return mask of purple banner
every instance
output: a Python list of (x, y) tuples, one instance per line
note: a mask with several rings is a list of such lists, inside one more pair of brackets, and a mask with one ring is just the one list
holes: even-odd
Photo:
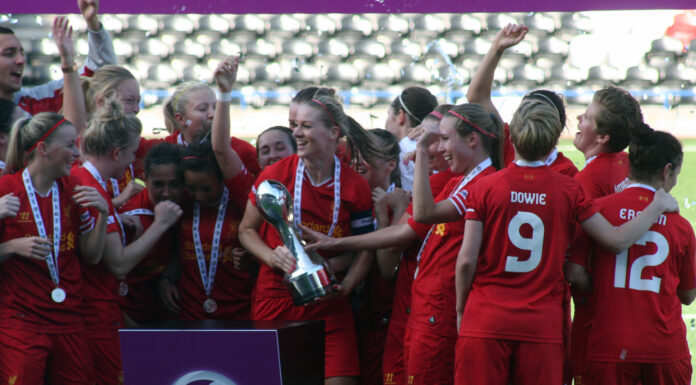
[(281, 384), (280, 364), (278, 354), (277, 331), (262, 331), (202, 330), (195, 331), (173, 330), (122, 330), (120, 334), (123, 356), (124, 383), (128, 385), (147, 384), (185, 385), (194, 384), (209, 384), (212, 380), (219, 384), (229, 385), (264, 384)]
[[(148, 1), (136, 0), (121, 0), (117, 1), (102, 1), (100, 13), (159, 14), (194, 13), (206, 14), (217, 13), (246, 14), (265, 13), (438, 13), (500, 12), (532, 12), (604, 10), (673, 9), (692, 9), (695, 4), (693, 0), (582, 0), (574, 1), (540, 0), (515, 1), (505, 0), (475, 0), (463, 1), (441, 0), (335, 0), (331, 1), (321, 0), (302, 0), (298, 1), (276, 0), (152, 0)], [(16, 0), (9, 0), (9, 4), (3, 4), (1, 12), (18, 14), (53, 13), (61, 14), (78, 12), (75, 1), (36, 0), (32, 1)]]

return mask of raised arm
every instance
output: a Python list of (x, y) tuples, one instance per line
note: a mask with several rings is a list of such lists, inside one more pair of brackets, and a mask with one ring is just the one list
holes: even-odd
[(75, 60), (75, 51), (72, 39), (72, 27), (70, 26), (67, 18), (62, 16), (54, 19), (52, 30), (53, 38), (59, 50), (61, 61), (61, 67), (64, 79), (63, 92), (63, 114), (80, 132), (84, 129), (86, 122), (86, 110), (83, 91), (82, 90)]
[(243, 164), (239, 156), (230, 146), (230, 92), (236, 79), (238, 66), (239, 58), (230, 56), (220, 62), (214, 73), (215, 80), (220, 90), (220, 96), (217, 101), (212, 127), (211, 137), (213, 150), (217, 161), (225, 180), (230, 179), (240, 173), (243, 168)]
[(436, 129), (427, 127), (418, 142), (416, 152), (416, 164), (414, 176), (413, 193), (413, 217), (417, 222), (429, 224), (433, 224), (453, 221), (459, 219), (460, 215), (455, 207), (449, 200), (445, 200), (435, 203), (431, 188), (428, 163), (428, 147), (432, 144), (440, 140), (441, 136), (440, 132)]
[(93, 71), (98, 69), (105, 65), (112, 64), (118, 64), (110, 33), (104, 29), (98, 19), (99, 5), (99, 0), (77, 0), (78, 7), (84, 18), (87, 24), (88, 30), (88, 52), (85, 64), (86, 68)]
[(525, 36), (528, 31), (526, 26), (514, 24), (508, 24), (498, 32), (489, 50), (481, 62), (470, 84), (466, 95), (468, 102), (480, 104), (487, 111), (500, 117), (499, 113), (493, 104), (491, 98), (492, 86), (494, 78), (495, 70), (505, 50), (519, 43)]

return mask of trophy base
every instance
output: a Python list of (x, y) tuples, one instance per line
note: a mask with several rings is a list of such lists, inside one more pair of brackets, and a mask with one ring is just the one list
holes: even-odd
[(296, 306), (300, 306), (309, 304), (320, 298), (332, 293), (335, 280), (325, 269), (322, 268), (312, 272), (296, 272), (286, 276), (285, 282), (291, 294), (293, 301)]

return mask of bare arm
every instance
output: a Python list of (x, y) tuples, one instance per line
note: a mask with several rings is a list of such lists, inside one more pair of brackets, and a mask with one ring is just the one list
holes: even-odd
[(131, 270), (140, 262), (155, 245), (160, 238), (178, 219), (181, 215), (182, 211), (180, 207), (174, 203), (169, 201), (165, 201), (158, 203), (155, 207), (155, 219), (153, 223), (140, 237), (130, 244), (124, 247), (122, 243), (120, 235), (116, 233), (107, 233), (106, 246), (103, 259), (105, 266), (117, 277), (125, 276)]
[(618, 227), (612, 226), (599, 212), (581, 223), (582, 227), (590, 236), (601, 244), (606, 249), (614, 253), (618, 253), (628, 248), (636, 242), (659, 218), (662, 213), (668, 211), (678, 211), (678, 204), (673, 197), (660, 188), (655, 194), (653, 201), (637, 216), (633, 219)]
[(81, 87), (80, 80), (75, 61), (75, 51), (72, 39), (72, 29), (66, 17), (58, 17), (53, 21), (52, 33), (60, 54), (64, 82), (63, 91), (63, 111), (65, 118), (71, 122), (78, 130), (78, 132), (82, 132), (86, 124), (86, 109), (83, 91)]
[(103, 255), (106, 242), (106, 233), (108, 214), (108, 206), (106, 201), (95, 188), (87, 186), (76, 186), (73, 199), (80, 207), (97, 209), (99, 213), (95, 220), (95, 224), (93, 229), (87, 233), (81, 234), (79, 238), (80, 256), (83, 261), (89, 264), (96, 264), (100, 262)]
[(460, 326), (463, 313), (471, 287), (478, 262), (479, 255), (483, 234), (483, 221), (467, 220), (462, 245), (459, 252), (456, 264), (455, 278), (456, 296), (457, 330)]
[[(377, 223), (377, 230), (393, 226), (398, 226), (401, 222), (401, 217), (406, 217), (406, 222), (408, 219), (408, 215), (404, 215), (410, 199), (407, 192), (397, 188), (389, 194), (383, 197), (380, 195), (383, 190), (375, 192), (373, 189), (373, 199)], [(402, 253), (402, 249), (405, 249), (404, 244), (399, 247), (392, 247), (379, 249), (375, 252), (377, 265), (383, 278), (388, 279), (393, 279), (401, 260)], [(388, 210), (384, 208), (377, 202), (383, 199), (387, 201), (388, 208), (392, 208), (392, 217), (389, 221)]]
[(696, 289), (692, 289), (690, 290), (682, 291), (678, 291), (677, 294), (682, 304), (686, 305), (690, 305), (694, 300), (696, 297)]
[(271, 268), (280, 269), (287, 273), (293, 272), (295, 265), (295, 258), (287, 247), (283, 246), (279, 246), (272, 250), (261, 238), (258, 232), (263, 220), (256, 206), (253, 205), (251, 201), (248, 201), (243, 218), (239, 226), (239, 231), (238, 235), (240, 242), (245, 249)]
[(460, 218), (460, 215), (452, 203), (446, 200), (436, 203), (433, 196), (430, 181), (428, 162), (428, 147), (432, 144), (439, 140), (441, 136), (439, 132), (432, 128), (427, 128), (420, 138), (417, 145), (413, 190), (413, 216), (416, 221), (421, 223), (432, 224), (455, 221)]
[[(243, 164), (237, 153), (230, 146), (230, 101), (219, 98), (217, 101), (216, 108), (213, 120), (211, 136), (213, 150), (218, 164), (222, 172), (224, 181), (230, 179), (237, 175), (243, 168)], [(239, 57), (228, 57), (220, 63), (214, 72), (215, 80), (222, 94), (229, 93), (236, 79)]]
[(526, 26), (511, 24), (507, 24), (496, 36), (491, 47), (481, 62), (470, 84), (466, 95), (468, 102), (480, 104), (487, 111), (501, 118), (491, 99), (492, 85), (494, 78), (495, 70), (505, 50), (519, 43), (525, 36), (528, 31)]
[(591, 278), (587, 271), (585, 267), (572, 262), (566, 262), (564, 265), (564, 272), (566, 279), (574, 289), (578, 289), (591, 294), (593, 288)]

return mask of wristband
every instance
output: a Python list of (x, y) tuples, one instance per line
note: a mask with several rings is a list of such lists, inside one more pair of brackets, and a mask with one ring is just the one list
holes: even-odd
[(61, 69), (63, 73), (67, 73), (76, 72), (78, 68), (78, 65), (75, 63), (71, 65), (65, 65), (61, 66)]
[(218, 100), (222, 102), (230, 102), (231, 100), (231, 92), (221, 92), (219, 95), (219, 96)]

